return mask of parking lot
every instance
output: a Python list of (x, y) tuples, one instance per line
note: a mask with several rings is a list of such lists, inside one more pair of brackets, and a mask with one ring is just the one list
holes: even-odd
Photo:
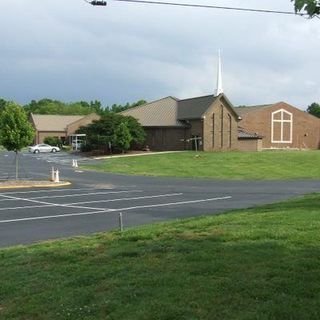
[[(229, 201), (232, 196), (226, 195), (209, 198), (200, 198), (191, 200), (182, 192), (156, 192), (140, 189), (103, 189), (81, 188), (63, 188), (63, 189), (6, 191), (0, 193), (0, 231), (3, 245), (22, 243), (43, 239), (54, 238), (61, 235), (65, 236), (74, 233), (79, 234), (91, 232), (90, 223), (95, 231), (100, 231), (117, 228), (119, 212), (123, 213), (124, 224), (137, 224), (142, 221), (147, 222), (161, 220), (171, 212), (175, 216), (179, 211), (175, 207), (187, 207), (198, 206), (202, 203), (221, 201)], [(22, 234), (15, 232), (22, 229)], [(2, 238), (7, 234), (6, 239)], [(55, 232), (59, 229), (59, 234)]]
[[(122, 213), (125, 228), (132, 226), (173, 219), (191, 217), (207, 214), (214, 214), (233, 209), (244, 208), (282, 200), (299, 195), (312, 192), (319, 192), (320, 186), (319, 181), (312, 180), (286, 181), (220, 181), (195, 179), (161, 178), (112, 174), (82, 170), (78, 170), (72, 167), (73, 155), (61, 153), (44, 155), (24, 154), (20, 157), (21, 166), (30, 178), (44, 179), (49, 178), (51, 166), (54, 166), (60, 170), (62, 179), (70, 181), (72, 185), (67, 187), (43, 189), (34, 189), (0, 190), (0, 247), (71, 236), (85, 235), (97, 232), (117, 229), (119, 225), (119, 213)], [(5, 174), (14, 161), (14, 154), (0, 151), (0, 168), (1, 174)], [(84, 158), (79, 158), (80, 162), (92, 160)]]

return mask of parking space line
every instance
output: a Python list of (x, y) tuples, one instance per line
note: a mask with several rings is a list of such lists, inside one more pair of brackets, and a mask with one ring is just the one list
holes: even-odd
[[(48, 199), (57, 198), (76, 197), (90, 195), (98, 195), (111, 194), (130, 193), (139, 193), (144, 191), (142, 190), (124, 190), (120, 191), (111, 191), (99, 192), (85, 193), (79, 194), (59, 195), (55, 196), (55, 195), (45, 196), (26, 198), (20, 198), (26, 200), (32, 200), (43, 199), (50, 198)], [(17, 200), (13, 197), (6, 199), (0, 199), (0, 202), (4, 201), (8, 201)], [(0, 193), (0, 197), (1, 196), (5, 197), (6, 195), (7, 194), (1, 195)]]
[(60, 207), (77, 208), (84, 209), (99, 210), (104, 210), (104, 208), (89, 207), (85, 206), (80, 206), (81, 204), (92, 203), (111, 202), (132, 200), (147, 199), (165, 197), (170, 197), (175, 196), (182, 195), (182, 193), (175, 193), (173, 194), (166, 194), (150, 196), (137, 197), (123, 198), (114, 199), (102, 200), (89, 201), (81, 202), (68, 203), (64, 204), (59, 204), (48, 202), (38, 201), (34, 201), (30, 199), (11, 197), (6, 200), (22, 200), (41, 204), (39, 205), (25, 206), (0, 208), (0, 211), (14, 210), (27, 209), (39, 208), (50, 207)]
[(165, 197), (171, 197), (176, 196), (183, 195), (183, 193), (174, 193), (170, 194), (165, 194), (149, 196), (136, 197), (124, 198), (113, 199), (103, 200), (85, 201), (82, 202), (70, 203), (72, 205), (77, 204), (96, 203), (104, 203), (108, 202), (125, 201), (133, 200), (148, 199)]
[(102, 211), (101, 210), (97, 211), (86, 212), (78, 213), (65, 214), (46, 216), (34, 217), (22, 218), (6, 220), (0, 220), (0, 224), (16, 222), (28, 221), (37, 220), (41, 220), (59, 218), (64, 218), (69, 217), (76, 216), (93, 215), (101, 213), (106, 213), (110, 210), (106, 210), (106, 209)]
[(112, 191), (98, 192), (88, 193), (76, 194), (66, 195), (48, 196), (44, 196), (28, 198), (30, 199), (34, 199), (57, 198), (76, 197), (90, 195), (101, 195), (110, 194), (129, 193), (134, 193), (143, 192), (143, 190), (124, 190), (120, 191)]
[(34, 208), (51, 207), (64, 207), (81, 209), (98, 210), (102, 210), (104, 209), (97, 208), (93, 208), (81, 206), (72, 205), (62, 204), (57, 204), (48, 202), (33, 200), (24, 198), (20, 198), (11, 196), (0, 195), (3, 197), (7, 197), (10, 199), (18, 200), (20, 201), (24, 201), (41, 204), (41, 205), (30, 206), (14, 207), (4, 208), (0, 208), (0, 211), (9, 210), (28, 209)]
[(125, 211), (137, 209), (146, 208), (160, 207), (178, 205), (189, 204), (194, 203), (198, 203), (212, 201), (223, 200), (227, 200), (233, 198), (230, 196), (226, 196), (224, 197), (210, 198), (206, 199), (194, 200), (186, 201), (174, 202), (161, 204), (147, 205), (143, 206), (125, 207), (127, 208), (112, 209), (110, 210), (121, 211)]
[(192, 203), (196, 203), (212, 201), (224, 200), (228, 200), (232, 198), (231, 196), (224, 196), (226, 197), (221, 197), (204, 199), (187, 201), (176, 202), (163, 204), (158, 204), (132, 207), (116, 209), (107, 209), (96, 211), (77, 213), (65, 214), (45, 216), (36, 217), (22, 218), (6, 220), (0, 220), (0, 224), (28, 221), (37, 220), (51, 219), (60, 218), (64, 218), (76, 216), (80, 216), (111, 213), (122, 211), (144, 208), (150, 208), (166, 206), (179, 205), (187, 204)]

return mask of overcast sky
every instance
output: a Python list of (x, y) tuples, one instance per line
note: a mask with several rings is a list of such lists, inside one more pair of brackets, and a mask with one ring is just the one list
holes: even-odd
[[(94, 7), (80, 0), (0, 0), (0, 97), (23, 104), (33, 99), (50, 98), (64, 101), (99, 100), (105, 105), (116, 103), (133, 102), (140, 99), (152, 100), (171, 95), (181, 99), (213, 93), (216, 86), (217, 52), (221, 48), (224, 91), (234, 105), (251, 105), (285, 101), (304, 110), (312, 102), (320, 102), (320, 19), (309, 20), (296, 16), (235, 12), (218, 10), (182, 8), (150, 5), (142, 5), (109, 1), (107, 7)], [(294, 11), (291, 0), (175, 0), (173, 1)]]

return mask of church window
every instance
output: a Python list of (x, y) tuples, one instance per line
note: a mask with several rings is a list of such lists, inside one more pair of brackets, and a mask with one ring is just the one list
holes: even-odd
[(289, 112), (283, 109), (278, 110), (272, 113), (271, 124), (271, 142), (274, 143), (292, 143), (293, 116), (292, 113)]

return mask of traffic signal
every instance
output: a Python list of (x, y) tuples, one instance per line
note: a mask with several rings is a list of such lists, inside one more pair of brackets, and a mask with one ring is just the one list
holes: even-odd
[(107, 2), (105, 1), (100, 1), (92, 0), (94, 1), (90, 1), (90, 4), (94, 6), (106, 6), (107, 4)]

